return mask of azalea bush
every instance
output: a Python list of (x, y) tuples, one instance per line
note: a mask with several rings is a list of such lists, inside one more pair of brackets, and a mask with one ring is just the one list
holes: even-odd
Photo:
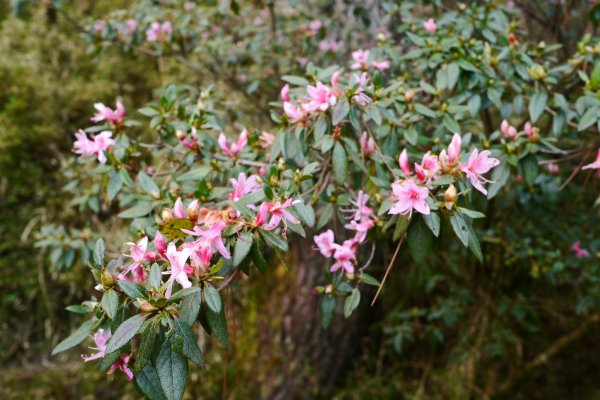
[[(543, 280), (573, 296), (565, 313), (579, 316), (585, 326), (598, 321), (598, 251), (600, 244), (589, 231), (558, 215), (538, 238), (532, 225), (550, 224), (544, 211), (561, 208), (573, 184), (582, 194), (586, 225), (597, 221), (592, 183), (600, 164), (597, 135), (600, 128), (600, 66), (596, 66), (600, 40), (590, 35), (579, 38), (566, 60), (558, 55), (561, 45), (529, 41), (516, 4), (460, 4), (450, 11), (384, 2), (377, 9), (383, 22), (375, 31), (359, 20), (354, 27), (365, 30), (336, 30), (336, 16), (355, 15), (353, 6), (333, 12), (331, 21), (304, 5), (267, 3), (264, 8), (233, 2), (228, 10), (218, 5), (173, 1), (138, 1), (127, 8), (80, 24), (82, 34), (96, 55), (113, 48), (175, 62), (210, 77), (201, 85), (169, 84), (158, 90), (155, 100), (135, 111), (115, 95), (115, 103), (90, 105), (90, 124), (74, 132), (76, 161), (70, 168), (68, 189), (76, 195), (81, 212), (108, 212), (125, 222), (130, 239), (122, 245), (109, 236), (81, 245), (96, 283), (91, 299), (68, 309), (87, 316), (84, 323), (53, 350), (54, 355), (87, 341), (92, 349), (82, 357), (112, 375), (118, 370), (148, 399), (181, 399), (185, 393), (190, 362), (204, 367), (205, 359), (197, 335), (210, 336), (227, 349), (230, 341), (222, 291), (268, 271), (297, 242), (318, 261), (302, 268), (323, 268), (321, 281), (310, 289), (319, 300), (320, 323), (325, 330), (365, 307), (382, 301), (395, 303), (382, 323), (385, 341), (400, 354), (407, 344), (424, 338), (437, 345), (455, 334), (459, 322), (485, 327), (456, 341), (457, 348), (479, 340), (472, 362), (512, 358), (519, 337), (536, 331), (541, 312), (529, 302), (519, 302), (529, 291), (516, 284), (524, 280)], [(492, 397), (506, 395), (534, 368), (510, 363), (511, 373), (504, 376), (501, 366), (485, 378), (472, 369), (468, 379)], [(403, 272), (393, 269), (402, 259), (426, 277), (411, 276), (404, 294), (388, 289)], [(249, 103), (234, 111), (228, 108), (227, 98), (234, 89)], [(235, 115), (254, 109), (264, 114), (262, 118)], [(60, 241), (42, 240), (39, 247), (61, 247)], [(68, 14), (69, 8), (57, 4), (57, 10)], [(335, 8), (326, 2), (317, 11)]]

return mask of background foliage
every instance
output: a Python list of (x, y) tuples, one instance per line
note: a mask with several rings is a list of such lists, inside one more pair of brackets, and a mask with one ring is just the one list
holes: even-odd
[[(596, 398), (599, 394), (593, 349), (598, 337), (598, 212), (593, 206), (598, 194), (596, 178), (590, 173), (571, 174), (598, 149), (598, 84), (593, 71), (600, 51), (596, 31), (600, 8), (592, 2), (515, 2), (507, 12), (512, 21), (508, 28), (523, 45), (516, 52), (514, 65), (497, 67), (493, 79), (476, 83), (482, 108), (460, 122), (461, 127), (493, 136), (505, 116), (531, 115), (532, 89), (542, 87), (552, 94), (537, 123), (542, 137), (570, 152), (561, 156), (540, 148), (533, 161), (513, 160), (508, 191), (473, 208), (484, 210), (487, 218), (477, 227), (487, 261), (481, 265), (449, 235), (434, 245), (438, 258), (416, 263), (408, 250), (402, 253), (374, 309), (364, 301), (349, 321), (337, 314), (330, 330), (323, 334), (318, 324), (318, 298), (295, 305), (315, 285), (324, 283), (319, 271), (309, 270), (325, 261), (307, 250), (313, 243), (301, 242), (284, 264), (273, 257), (269, 271), (225, 292), (231, 347), (227, 352), (206, 341), (207, 368), (191, 368), (189, 397), (271, 398), (293, 396), (325, 398), (485, 398), (490, 395), (514, 398)], [(77, 352), (49, 358), (50, 349), (82, 322), (63, 308), (87, 299), (94, 283), (86, 264), (98, 236), (110, 237), (109, 252), (120, 252), (119, 244), (130, 239), (127, 228), (115, 216), (119, 206), (104, 199), (106, 184), (77, 167), (70, 152), (75, 130), (88, 125), (94, 101), (112, 105), (116, 96), (121, 97), (134, 121), (128, 137), (155, 138), (160, 126), (134, 110), (158, 102), (168, 84), (180, 84), (179, 101), (189, 101), (180, 93), (206, 94), (206, 107), (228, 126), (274, 130), (271, 113), (282, 114), (268, 103), (277, 100), (282, 75), (305, 76), (304, 59), (318, 66), (348, 65), (352, 49), (372, 47), (391, 60), (402, 87), (416, 89), (419, 102), (436, 111), (454, 100), (447, 70), (440, 67), (440, 58), (453, 56), (442, 47), (431, 46), (421, 31), (416, 39), (405, 32), (418, 31), (422, 20), (455, 10), (474, 26), (477, 43), (462, 43), (465, 57), (475, 65), (490, 63), (488, 45), (507, 48), (508, 33), (495, 8), (507, 6), (496, 1), (467, 5), (436, 2), (354, 4), (350, 2), (236, 2), (203, 4), (202, 18), (188, 21), (179, 13), (180, 41), (140, 52), (134, 44), (112, 43), (110, 28), (93, 37), (81, 33), (97, 20), (120, 21), (123, 8), (142, 19), (181, 9), (180, 2), (83, 1), (66, 4), (60, 13), (50, 2), (3, 2), (0, 43), (0, 250), (1, 328), (2, 397), (136, 398), (135, 390), (118, 377), (109, 386), (92, 365), (79, 363)], [(381, 279), (395, 246), (391, 243), (380, 246), (369, 273)], [(337, 53), (318, 51), (320, 38), (344, 41), (343, 49)], [(530, 60), (545, 68), (548, 76), (543, 82), (531, 82)], [(308, 36), (302, 28), (319, 16), (325, 25), (314, 37)], [(592, 256), (580, 259), (569, 248), (578, 239)], [(446, 133), (456, 129), (446, 113), (435, 116)], [(296, 328), (288, 316), (306, 316), (305, 330)], [(559, 173), (548, 172), (546, 160), (561, 159)], [(402, 147), (397, 141), (385, 147), (395, 155)], [(515, 149), (510, 141), (502, 148), (508, 156)], [(207, 30), (213, 34), (197, 41), (191, 39)], [(534, 363), (541, 355), (549, 355), (547, 362)], [(405, 133), (402, 142), (414, 140), (410, 133)], [(302, 357), (305, 348), (311, 348), (310, 356)], [(140, 165), (152, 162), (142, 155)], [(198, 47), (188, 48), (185, 38)], [(373, 298), (368, 289), (362, 297)]]

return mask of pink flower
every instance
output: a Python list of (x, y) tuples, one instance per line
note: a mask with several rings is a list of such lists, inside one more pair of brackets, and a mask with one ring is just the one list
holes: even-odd
[(436, 32), (437, 28), (437, 26), (435, 20), (432, 18), (429, 19), (423, 23), (423, 25), (425, 29), (428, 33), (433, 34)]
[(157, 41), (161, 42), (165, 41), (172, 32), (172, 26), (170, 21), (166, 21), (161, 24), (157, 22), (152, 23), (150, 28), (146, 32), (146, 37), (147, 41), (152, 42)]
[(80, 155), (80, 157), (92, 155), (94, 154), (94, 142), (88, 138), (86, 132), (81, 129), (75, 133), (76, 140), (74, 143), (74, 152)]
[(118, 360), (112, 365), (108, 371), (108, 374), (111, 374), (118, 369), (125, 374), (128, 380), (130, 381), (133, 379), (134, 375), (128, 366), (130, 360), (130, 356), (126, 354), (121, 354)]
[(167, 246), (161, 233), (157, 229), (153, 243), (156, 250), (163, 258), (166, 258), (166, 254)]
[(437, 156), (433, 155), (428, 151), (423, 157), (421, 164), (415, 163), (415, 171), (420, 182), (427, 180), (435, 179), (437, 177), (437, 173), (441, 168), (438, 162)]
[(352, 239), (344, 241), (343, 245), (333, 244), (334, 250), (333, 256), (336, 262), (330, 267), (330, 272), (335, 272), (341, 268), (348, 273), (354, 273), (354, 262), (356, 258), (356, 242)]
[(88, 356), (81, 355), (82, 359), (86, 362), (103, 358), (105, 355), (106, 345), (108, 341), (112, 336), (110, 331), (106, 332), (104, 329), (100, 329), (93, 335), (93, 339), (95, 343), (96, 348), (90, 347), (90, 348), (98, 351), (94, 355)]
[(238, 155), (241, 151), (248, 143), (248, 133), (245, 128), (240, 134), (236, 142), (232, 143), (231, 146), (228, 145), (226, 136), (222, 132), (218, 139), (218, 143), (223, 152), (230, 157), (234, 157)]
[(582, 170), (593, 169), (600, 169), (600, 149), (599, 147), (596, 158), (594, 162), (586, 165), (582, 167)]
[(125, 109), (123, 105), (120, 101), (117, 101), (115, 110), (108, 107), (101, 103), (95, 103), (94, 108), (98, 111), (91, 119), (91, 121), (96, 122), (106, 121), (111, 123), (117, 126), (121, 125), (125, 118)]
[(460, 156), (461, 148), (461, 138), (459, 134), (455, 133), (453, 136), (452, 140), (448, 148), (448, 156), (447, 160), (448, 164), (452, 165), (456, 163), (458, 160)]
[(181, 141), (182, 144), (188, 148), (189, 148), (193, 150), (198, 149), (198, 139), (197, 132), (196, 128), (192, 127), (191, 132), (188, 136), (184, 132), (180, 131), (177, 131), (177, 136)]
[(530, 122), (526, 122), (524, 126), (524, 132), (529, 139), (531, 139), (534, 137), (534, 133), (533, 128)]
[(322, 111), (326, 111), (330, 106), (334, 106), (337, 102), (337, 98), (330, 88), (320, 82), (317, 82), (316, 86), (307, 85), (307, 90), (310, 100), (307, 105), (307, 109), (312, 112), (318, 110)]
[(383, 60), (381, 61), (373, 61), (371, 65), (374, 68), (380, 71), (383, 71), (390, 68), (390, 62), (387, 60)]
[(363, 132), (363, 133), (360, 138), (359, 142), (360, 142), (361, 149), (366, 156), (370, 155), (375, 152), (376, 147), (374, 139), (367, 134), (367, 132)]
[(230, 181), (234, 189), (234, 190), (230, 196), (230, 200), (236, 201), (245, 196), (245, 195), (257, 190), (260, 186), (257, 182), (257, 175), (252, 175), (247, 178), (245, 173), (240, 173), (237, 180), (233, 178), (230, 179)]
[(182, 229), (183, 232), (191, 235), (201, 237), (205, 241), (209, 242), (224, 258), (228, 259), (232, 258), (231, 257), (230, 253), (225, 246), (222, 239), (222, 234), (223, 230), (228, 226), (224, 221), (219, 221), (211, 227), (205, 231), (201, 230), (199, 226), (195, 226), (193, 230)]
[(107, 159), (103, 151), (108, 151), (111, 146), (115, 144), (115, 142), (112, 138), (112, 132), (108, 131), (104, 131), (94, 137), (93, 140), (88, 139), (86, 132), (80, 129), (76, 134), (75, 132), (76, 140), (74, 143), (74, 152), (80, 155), (80, 157), (87, 156), (97, 155), (98, 161), (103, 164), (106, 163)]
[(289, 122), (294, 123), (299, 121), (305, 118), (308, 114), (303, 108), (294, 106), (294, 105), (288, 102), (284, 102), (284, 113), (288, 116), (289, 120)]
[[(293, 224), (298, 224), (301, 222), (286, 210), (286, 209), (301, 201), (288, 199), (284, 203), (276, 202), (271, 203), (267, 202), (262, 203), (259, 208), (255, 222), (256, 226), (264, 226), (263, 228), (268, 231), (277, 228), (283, 220), (285, 230), (287, 227), (287, 221)], [(270, 221), (265, 225), (269, 215), (271, 215)]]
[(355, 234), (354, 240), (358, 243), (362, 243), (366, 239), (368, 231), (374, 226), (374, 221), (369, 218), (359, 220), (353, 220), (349, 223), (345, 225), (345, 229), (356, 231), (356, 236)]
[(315, 31), (319, 30), (321, 28), (322, 24), (322, 22), (318, 19), (311, 21), (309, 25), (310, 30)]
[(138, 21), (134, 19), (128, 19), (126, 22), (126, 28), (125, 33), (130, 36), (134, 34), (136, 30), (138, 25)]
[(370, 198), (368, 195), (361, 190), (357, 195), (356, 200), (350, 200), (350, 202), (355, 208), (342, 209), (342, 211), (351, 213), (351, 219), (361, 221), (372, 216), (373, 214), (372, 209), (367, 205)]
[(104, 30), (106, 26), (104, 22), (102, 21), (98, 21), (100, 22), (96, 22), (93, 26), (93, 29), (98, 32), (100, 32)]
[(590, 254), (588, 250), (581, 247), (581, 242), (579, 241), (575, 241), (571, 246), (571, 250), (576, 253), (576, 257), (579, 258), (585, 258), (590, 257)]
[(554, 163), (550, 163), (546, 165), (548, 170), (551, 174), (559, 174), (560, 170), (558, 164)]
[(282, 89), (281, 88), (280, 96), (283, 102), (288, 102), (290, 101), (289, 94), (289, 84), (285, 84), (287, 85), (284, 85)]
[(187, 248), (182, 249), (181, 251), (177, 251), (175, 244), (172, 241), (168, 246), (166, 254), (170, 265), (170, 271), (164, 273), (172, 275), (167, 282), (168, 286), (165, 294), (166, 298), (170, 298), (172, 291), (172, 286), (175, 280), (184, 288), (192, 287), (192, 285), (188, 278), (188, 274), (186, 272), (186, 261), (190, 256), (191, 250)]
[(509, 138), (514, 139), (517, 133), (517, 132), (516, 128), (510, 125), (507, 120), (503, 120), (501, 124), (501, 131), (504, 136)]
[(396, 182), (392, 184), (393, 196), (396, 202), (387, 214), (409, 214), (409, 217), (412, 213), (413, 209), (425, 215), (430, 214), (430, 209), (426, 201), (429, 194), (429, 188), (418, 186), (413, 180), (409, 179), (402, 182)]
[(370, 52), (369, 50), (365, 50), (359, 49), (359, 50), (352, 52), (352, 57), (354, 61), (355, 62), (351, 65), (351, 69), (366, 69), (367, 67), (367, 62), (369, 58)]
[(407, 152), (404, 148), (399, 157), (399, 164), (404, 174), (407, 179), (410, 175), (411, 173)]
[(340, 71), (336, 71), (332, 74), (331, 81), (331, 85), (334, 86), (338, 85), (340, 82)]
[(485, 195), (487, 195), (487, 191), (481, 184), (491, 182), (481, 176), (496, 166), (501, 162), (498, 159), (489, 157), (491, 153), (487, 150), (482, 151), (481, 153), (476, 149), (474, 149), (469, 158), (467, 163), (462, 164), (460, 168), (466, 175), (476, 189)]
[(314, 241), (322, 255), (325, 257), (331, 257), (334, 251), (334, 232), (330, 229), (320, 234), (315, 236), (314, 237)]
[(265, 131), (263, 131), (260, 136), (261, 143), (261, 147), (264, 149), (269, 149), (273, 144), (276, 136)]
[[(136, 270), (142, 266), (143, 261), (151, 261), (156, 259), (157, 257), (156, 253), (151, 252), (147, 250), (148, 241), (148, 237), (144, 236), (137, 244), (133, 242), (127, 242), (126, 245), (130, 247), (130, 255), (127, 255), (132, 258), (134, 262), (118, 275), (118, 279), (126, 279), (125, 276), (130, 272)], [(137, 274), (143, 274), (143, 272), (137, 271)]]

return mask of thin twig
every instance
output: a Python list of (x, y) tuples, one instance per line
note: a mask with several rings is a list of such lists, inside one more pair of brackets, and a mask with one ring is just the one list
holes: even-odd
[(379, 295), (383, 287), (388, 275), (392, 268), (394, 264), (402, 244), (406, 235), (403, 235), (399, 242), (394, 254), (388, 266), (382, 281), (379, 287), (371, 304), (371, 306), (373, 306)]

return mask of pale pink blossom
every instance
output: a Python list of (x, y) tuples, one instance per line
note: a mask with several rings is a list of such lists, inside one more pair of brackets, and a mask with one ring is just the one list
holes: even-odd
[(362, 152), (367, 156), (370, 155), (375, 152), (376, 148), (376, 145), (374, 139), (367, 134), (368, 133), (364, 131), (359, 140)]
[(403, 215), (407, 214), (412, 215), (413, 210), (414, 210), (427, 216), (430, 212), (430, 208), (426, 201), (429, 194), (429, 189), (426, 187), (418, 186), (411, 178), (401, 182), (396, 182), (392, 184), (393, 198), (396, 202), (388, 212), (388, 214), (399, 214)]
[(340, 41), (331, 40), (331, 41), (322, 40), (319, 44), (319, 49), (324, 52), (330, 51), (334, 53), (336, 53), (342, 49), (343, 43)]
[(261, 143), (261, 147), (264, 149), (269, 149), (273, 144), (275, 139), (275, 135), (272, 134), (265, 131), (263, 131), (260, 136)]
[(321, 20), (317, 19), (310, 22), (309, 27), (310, 30), (315, 31), (319, 30), (322, 26), (322, 24)]
[(104, 131), (93, 137), (93, 140), (88, 139), (86, 132), (80, 129), (75, 135), (77, 140), (74, 143), (74, 153), (81, 155), (79, 157), (96, 155), (99, 162), (103, 164), (106, 163), (107, 159), (103, 151), (107, 151), (116, 143), (112, 138), (112, 132), (108, 131)]
[[(268, 231), (277, 228), (282, 221), (285, 229), (287, 228), (287, 222), (294, 224), (300, 224), (299, 220), (286, 210), (288, 208), (300, 202), (300, 200), (293, 201), (289, 199), (282, 203), (278, 202), (263, 202), (259, 208), (255, 222), (255, 226), (263, 226), (264, 229)], [(270, 221), (266, 223), (269, 214), (271, 216)]]
[(110, 374), (114, 373), (117, 369), (121, 371), (127, 378), (130, 382), (133, 379), (134, 375), (130, 368), (129, 369), (130, 356), (126, 354), (121, 354), (119, 358), (116, 362), (112, 364), (107, 373)]
[(524, 126), (524, 132), (526, 136), (530, 139), (532, 139), (534, 136), (534, 131), (532, 126), (530, 122), (526, 122)]
[(335, 272), (341, 268), (348, 273), (354, 273), (354, 263), (356, 259), (356, 242), (351, 239), (345, 241), (343, 245), (333, 244), (334, 250), (333, 257), (336, 262), (330, 267), (330, 272)]
[(240, 173), (237, 179), (231, 178), (230, 181), (234, 189), (230, 196), (230, 200), (236, 201), (245, 196), (245, 195), (257, 190), (260, 186), (257, 182), (257, 175), (252, 175), (247, 178), (245, 173)]
[(138, 25), (138, 21), (134, 19), (128, 19), (126, 22), (126, 29), (125, 31), (126, 35), (130, 36), (134, 34), (136, 30)]
[(551, 174), (559, 174), (560, 170), (560, 167), (555, 163), (548, 163), (546, 167)]
[(294, 123), (303, 120), (308, 114), (308, 112), (301, 107), (298, 107), (288, 102), (284, 102), (284, 112), (287, 116), (289, 118), (289, 122)]
[(167, 283), (167, 290), (165, 294), (166, 299), (171, 297), (173, 282), (177, 281), (184, 289), (192, 286), (192, 284), (189, 280), (186, 270), (186, 262), (190, 256), (191, 250), (187, 248), (183, 248), (181, 251), (177, 251), (175, 244), (172, 241), (168, 246), (166, 255), (170, 265), (170, 270), (164, 273), (171, 275)]
[(423, 23), (423, 26), (428, 33), (433, 34), (437, 31), (437, 25), (434, 19), (432, 18), (429, 19)]
[(211, 243), (214, 248), (226, 259), (230, 259), (231, 257), (229, 250), (225, 246), (222, 237), (222, 232), (228, 225), (223, 221), (219, 221), (212, 226), (208, 229), (204, 231), (198, 226), (196, 226), (191, 230), (182, 229), (183, 232), (191, 235), (200, 237), (202, 241), (203, 240)]
[(165, 241), (161, 233), (157, 229), (153, 243), (156, 250), (158, 254), (164, 258), (166, 258), (166, 254), (167, 246)]
[(399, 157), (399, 165), (401, 168), (405, 177), (409, 177), (411, 173), (408, 157), (406, 149), (405, 150), (404, 148)]
[(582, 170), (593, 169), (600, 169), (600, 149), (599, 147), (595, 161), (582, 167)]
[(93, 350), (98, 351), (94, 354), (87, 356), (81, 355), (82, 359), (86, 362), (103, 358), (105, 356), (105, 352), (107, 345), (108, 341), (112, 336), (110, 331), (106, 331), (103, 329), (99, 329), (92, 337), (95, 343), (95, 347), (89, 347)]
[(319, 110), (322, 111), (326, 111), (330, 107), (334, 106), (337, 102), (337, 98), (333, 92), (329, 87), (325, 85), (320, 82), (317, 82), (316, 86), (308, 85), (306, 89), (310, 100), (306, 107), (310, 112)]
[(166, 21), (161, 24), (158, 22), (153, 22), (150, 27), (146, 32), (146, 37), (147, 41), (152, 42), (158, 41), (161, 42), (165, 41), (172, 32), (172, 26), (170, 21)]
[(390, 62), (387, 60), (382, 60), (380, 61), (373, 61), (371, 64), (372, 67), (380, 71), (383, 71), (390, 68)]
[(467, 163), (462, 164), (460, 167), (461, 171), (464, 172), (471, 183), (476, 189), (485, 195), (487, 195), (487, 190), (482, 185), (482, 183), (489, 183), (490, 181), (482, 177), (482, 175), (488, 172), (500, 163), (498, 159), (490, 157), (491, 153), (487, 149), (479, 153), (478, 149), (474, 149), (469, 158)]
[(437, 178), (437, 173), (441, 168), (438, 161), (437, 156), (431, 154), (431, 152), (427, 152), (423, 157), (421, 164), (415, 163), (415, 171), (420, 182), (427, 181)]
[(114, 110), (106, 106), (102, 103), (95, 103), (94, 106), (97, 112), (91, 119), (91, 121), (96, 122), (106, 121), (111, 123), (117, 126), (121, 125), (125, 118), (125, 108), (121, 102), (117, 100), (116, 104), (116, 108)]
[(575, 253), (577, 258), (585, 258), (590, 257), (590, 254), (588, 250), (581, 247), (581, 242), (579, 241), (575, 241), (571, 246), (571, 250)]
[(290, 101), (289, 94), (289, 84), (285, 84), (287, 85), (284, 85), (282, 89), (281, 88), (280, 96), (283, 102), (288, 102)]
[(364, 193), (361, 189), (358, 193), (355, 200), (350, 200), (350, 202), (353, 207), (341, 210), (347, 212), (351, 214), (350, 218), (354, 220), (361, 221), (371, 217), (373, 213), (372, 209), (368, 206), (368, 202), (370, 198), (368, 194)]
[(98, 32), (100, 32), (104, 30), (106, 26), (106, 24), (102, 21), (98, 21), (93, 25), (93, 29)]
[(501, 124), (501, 131), (503, 135), (504, 136), (513, 139), (515, 138), (517, 133), (517, 129), (515, 127), (511, 126), (507, 120), (503, 120)]
[(449, 165), (453, 165), (459, 160), (461, 149), (461, 143), (462, 139), (458, 133), (454, 133), (452, 140), (448, 148), (448, 155), (447, 162)]
[(325, 257), (331, 257), (334, 251), (334, 232), (330, 229), (320, 234), (315, 236), (314, 237), (314, 241), (322, 255)]
[(222, 133), (220, 134), (218, 139), (218, 143), (222, 151), (227, 155), (231, 157), (236, 157), (248, 143), (248, 133), (245, 128), (240, 134), (236, 142), (233, 142), (230, 146), (227, 142), (226, 136)]
[(355, 62), (351, 65), (351, 69), (357, 70), (358, 69), (366, 69), (368, 65), (367, 64), (370, 55), (370, 51), (368, 50), (364, 50), (360, 49), (353, 52), (352, 53), (352, 57), (354, 61)]
[[(134, 271), (135, 275), (134, 276), (140, 277), (140, 275), (144, 276), (145, 271), (143, 271), (142, 265), (144, 261), (152, 261), (157, 258), (157, 254), (147, 250), (148, 242), (148, 237), (144, 236), (137, 244), (133, 242), (127, 242), (126, 244), (130, 249), (130, 254), (125, 256), (132, 257), (133, 263), (124, 270), (118, 275), (118, 279), (131, 280), (126, 278), (126, 275), (130, 272)], [(141, 267), (142, 271), (138, 271)]]
[(189, 135), (184, 135), (181, 139), (182, 144), (188, 148), (193, 149), (197, 149), (199, 144), (198, 143), (198, 139), (197, 132), (196, 128), (192, 127), (191, 132)]
[(332, 74), (331, 81), (331, 85), (334, 86), (338, 85), (340, 82), (340, 71), (336, 71)]
[(354, 239), (357, 243), (361, 243), (365, 241), (368, 232), (374, 225), (374, 221), (369, 218), (359, 220), (353, 220), (349, 223), (344, 225), (345, 228), (349, 230), (356, 231)]

